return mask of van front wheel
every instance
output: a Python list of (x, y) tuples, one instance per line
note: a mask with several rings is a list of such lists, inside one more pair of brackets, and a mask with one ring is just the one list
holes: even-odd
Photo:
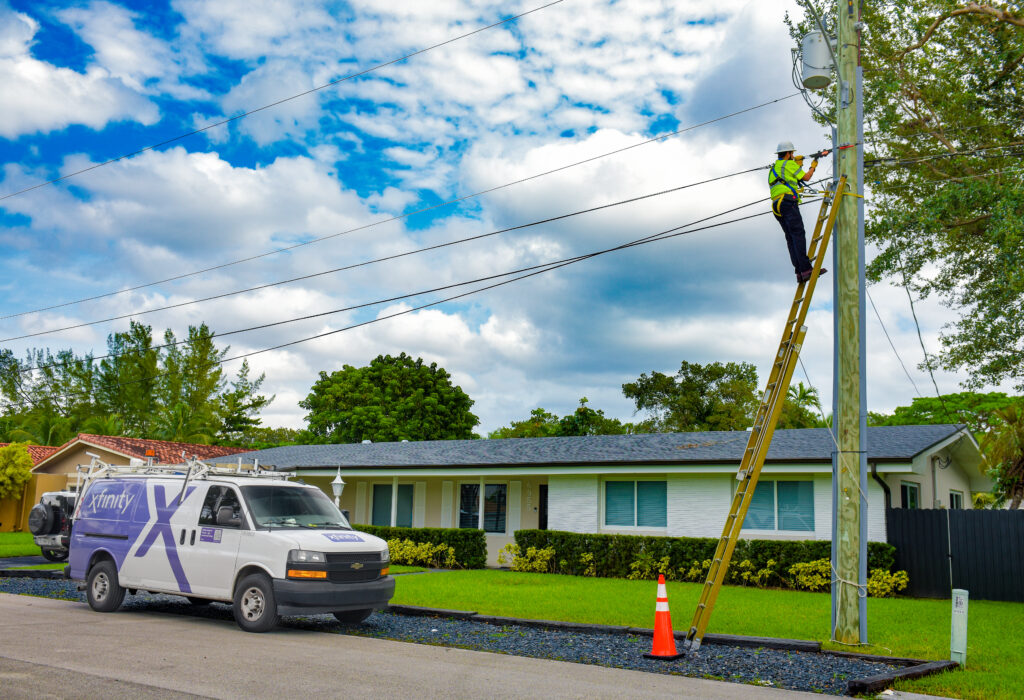
[(242, 579), (235, 588), (233, 611), (236, 622), (244, 631), (259, 633), (268, 631), (277, 625), (279, 618), (271, 580), (264, 574), (251, 574)]
[(104, 560), (95, 564), (89, 571), (87, 578), (87, 600), (92, 609), (99, 612), (112, 612), (118, 609), (121, 605), (125, 596), (126, 590), (119, 585), (116, 567), (112, 561)]

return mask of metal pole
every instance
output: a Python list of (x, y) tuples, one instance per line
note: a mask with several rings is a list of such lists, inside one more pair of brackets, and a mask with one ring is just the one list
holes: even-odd
[[(852, 645), (866, 639), (866, 621), (862, 620), (861, 587), (864, 582), (862, 556), (865, 525), (863, 492), (866, 472), (864, 387), (863, 314), (864, 283), (863, 277), (862, 206), (858, 197), (850, 197), (841, 205), (835, 242), (837, 259), (835, 312), (838, 316), (836, 377), (838, 390), (834, 423), (838, 443), (836, 511), (839, 531), (834, 533), (837, 552), (833, 586), (835, 613), (833, 639)], [(838, 11), (839, 98), (837, 112), (839, 174), (847, 176), (847, 192), (863, 196), (860, 113), (861, 87), (858, 77), (860, 33), (859, 1), (840, 0)]]

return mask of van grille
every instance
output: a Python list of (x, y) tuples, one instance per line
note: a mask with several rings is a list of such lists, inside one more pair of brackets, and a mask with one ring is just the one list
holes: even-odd
[(366, 565), (380, 565), (379, 557), (374, 558), (363, 552), (346, 552), (336, 553), (328, 552), (326, 555), (326, 560), (328, 564), (340, 563), (349, 564), (355, 562), (360, 562)]
[(331, 582), (338, 583), (352, 583), (373, 581), (379, 578), (380, 568), (370, 568), (368, 567), (357, 571), (353, 570), (333, 571), (328, 571), (328, 577)]

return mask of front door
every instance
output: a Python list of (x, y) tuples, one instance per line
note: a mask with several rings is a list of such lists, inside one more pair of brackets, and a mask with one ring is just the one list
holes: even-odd
[[(245, 519), (237, 492), (233, 486), (211, 484), (206, 494), (197, 520), (182, 530), (180, 548), (183, 567), (188, 577), (190, 591), (184, 591), (200, 597), (217, 598), (227, 600), (232, 598), (236, 559)], [(222, 508), (231, 508), (232, 520), (219, 520), (218, 515)]]

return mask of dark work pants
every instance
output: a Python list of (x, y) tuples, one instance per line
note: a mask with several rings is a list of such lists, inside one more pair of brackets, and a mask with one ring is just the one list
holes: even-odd
[(776, 215), (776, 219), (780, 224), (784, 232), (792, 264), (797, 275), (801, 273), (812, 269), (812, 265), (808, 257), (805, 229), (796, 198), (791, 195), (787, 195), (782, 200), (779, 206), (780, 215)]

